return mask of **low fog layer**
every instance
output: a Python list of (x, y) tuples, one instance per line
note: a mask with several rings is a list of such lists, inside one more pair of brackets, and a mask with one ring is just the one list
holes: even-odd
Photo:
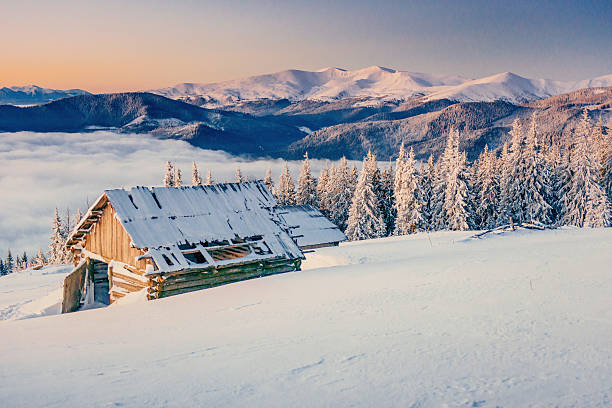
[[(284, 162), (280, 160), (262, 160), (250, 161), (221, 152), (196, 148), (183, 141), (155, 139), (147, 135), (125, 134), (99, 131), (90, 133), (0, 133), (0, 257), (4, 258), (8, 248), (20, 254), (25, 250), (33, 256), (39, 247), (46, 251), (48, 245), (54, 208), (58, 207), (64, 217), (66, 207), (70, 208), (73, 217), (78, 206), (84, 211), (88, 200), (91, 204), (105, 189), (127, 187), (139, 185), (152, 186), (160, 185), (163, 179), (165, 162), (170, 159), (182, 170), (184, 185), (190, 185), (192, 161), (196, 161), (204, 179), (209, 168), (215, 181), (233, 181), (236, 167), (240, 166), (242, 174), (250, 179), (263, 178), (268, 167), (272, 167), (272, 175), (276, 184)], [(317, 177), (325, 162), (314, 159), (311, 163), (313, 174)], [(300, 162), (289, 162), (292, 175), (297, 180)]]

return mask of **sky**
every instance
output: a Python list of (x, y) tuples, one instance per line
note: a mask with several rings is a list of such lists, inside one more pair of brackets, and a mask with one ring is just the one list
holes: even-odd
[(585, 79), (612, 73), (612, 2), (608, 0), (592, 1), (495, 1), (350, 1), (346, 0), (324, 1), (234, 1), (161, 1), (19, 0), (0, 0), (0, 86), (35, 85), (60, 89), (79, 88), (94, 92), (110, 92), (159, 88), (183, 82), (215, 82), (294, 68), (312, 70), (333, 66), (348, 69), (356, 69), (376, 65), (407, 71), (460, 75), (473, 78), (509, 71), (528, 77), (567, 80)]

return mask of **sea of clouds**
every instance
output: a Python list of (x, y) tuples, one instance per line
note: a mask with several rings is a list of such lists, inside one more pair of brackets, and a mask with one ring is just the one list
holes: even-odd
[[(176, 140), (160, 140), (144, 134), (119, 134), (106, 131), (97, 131), (88, 133), (34, 133), (30, 132), (0, 133), (0, 257), (4, 258), (9, 248), (15, 253), (21, 254), (24, 250), (33, 256), (39, 247), (46, 251), (48, 246), (54, 209), (58, 207), (63, 216), (68, 207), (73, 215), (77, 207), (86, 210), (87, 202), (91, 203), (106, 189), (138, 186), (159, 186), (163, 180), (165, 161), (171, 160), (182, 170), (184, 184), (191, 184), (191, 163), (195, 160), (204, 178), (210, 168), (215, 181), (233, 181), (238, 165), (244, 176), (248, 176), (250, 180), (263, 178), (268, 167), (272, 168), (272, 175), (276, 183), (284, 164), (284, 160), (248, 160), (219, 151), (204, 150)], [(316, 177), (326, 162), (322, 160), (311, 160), (311, 167)], [(301, 161), (289, 161), (290, 171), (296, 181)]]

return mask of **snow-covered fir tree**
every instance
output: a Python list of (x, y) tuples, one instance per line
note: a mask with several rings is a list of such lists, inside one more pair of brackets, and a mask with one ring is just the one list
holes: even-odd
[(197, 165), (195, 161), (193, 161), (192, 166), (192, 185), (194, 186), (198, 186), (202, 185), (202, 177), (199, 170), (198, 171)]
[(295, 204), (295, 188), (293, 180), (288, 167), (288, 163), (285, 163), (283, 170), (280, 176), (279, 182), (277, 187), (275, 190), (275, 195), (278, 202), (282, 205), (291, 205)]
[(450, 146), (448, 153), (445, 151), (446, 157), (442, 159), (446, 166), (446, 178), (442, 211), (442, 216), (444, 220), (444, 228), (452, 230), (467, 230), (473, 227), (472, 218), (470, 211), (470, 187), (469, 182), (470, 176), (465, 152), (459, 152), (459, 134), (457, 130), (449, 132)]
[(551, 205), (547, 200), (551, 200), (551, 194), (550, 175), (546, 165), (544, 154), (538, 142), (537, 133), (537, 125), (535, 115), (532, 118), (525, 142), (524, 147), (524, 158), (525, 170), (523, 175), (521, 175), (522, 183), (521, 201), (520, 211), (521, 215), (519, 219), (523, 222), (538, 223), (548, 225), (552, 224), (553, 220), (553, 209)]
[(349, 239), (354, 240), (361, 240), (386, 236), (386, 226), (380, 208), (380, 203), (375, 191), (375, 187), (373, 181), (377, 176), (378, 168), (375, 156), (370, 151), (363, 161), (363, 167), (360, 173), (352, 200), (347, 225), (346, 234)]
[(4, 276), (4, 275), (8, 274), (8, 273), (5, 266), (4, 262), (1, 257), (0, 260), (0, 276)]
[(65, 241), (64, 230), (61, 219), (59, 215), (58, 209), (56, 207), (55, 211), (52, 226), (52, 230), (51, 241), (49, 247), (48, 255), (47, 255), (49, 264), (61, 264), (66, 262), (68, 258), (67, 251), (65, 248)]
[[(435, 230), (440, 230), (447, 229), (448, 221), (444, 208), (446, 199), (446, 195), (447, 185), (450, 173), (458, 160), (458, 145), (459, 135), (457, 129), (451, 128), (447, 137), (446, 146), (442, 155), (436, 164), (434, 174), (432, 208), (432, 223), (431, 228)], [(457, 151), (455, 148), (457, 145)]]
[(211, 170), (208, 170), (207, 172), (207, 176), (206, 180), (205, 185), (210, 185), (214, 184), (214, 181), (212, 175)]
[(264, 182), (269, 191), (272, 192), (274, 191), (274, 185), (271, 173), (271, 168), (268, 168), (265, 175)]
[(47, 260), (44, 255), (43, 251), (39, 247), (39, 249), (35, 258), (33, 262), (34, 262), (34, 265), (39, 266), (43, 266), (47, 264)]
[(385, 227), (388, 234), (391, 234), (394, 230), (395, 220), (396, 216), (395, 209), (394, 186), (394, 170), (391, 163), (380, 173), (379, 191), (378, 194), (380, 202), (382, 215), (385, 222)]
[(349, 210), (354, 192), (356, 179), (355, 181), (351, 171), (348, 167), (346, 158), (342, 157), (337, 168), (333, 174), (333, 179), (327, 183), (328, 188), (326, 194), (328, 198), (328, 203), (329, 219), (341, 229), (344, 231), (347, 223)]
[(480, 228), (491, 229), (497, 226), (499, 216), (498, 212), (500, 192), (500, 184), (497, 159), (494, 153), (489, 151), (488, 146), (485, 145), (484, 151), (480, 156), (478, 162), (478, 169), (476, 179), (477, 187), (477, 191), (475, 207), (475, 217), (478, 221)]
[(15, 264), (15, 261), (10, 250), (10, 248), (7, 253), (7, 256), (4, 263), (6, 274), (9, 274), (13, 272)]
[(599, 183), (600, 173), (591, 142), (591, 128), (587, 110), (585, 110), (581, 123), (577, 130), (575, 141), (570, 154), (569, 168), (570, 176), (569, 182), (563, 186), (561, 193), (562, 223), (566, 225), (572, 225), (580, 227), (604, 227), (610, 225), (610, 204), (604, 189)]
[(299, 205), (311, 205), (316, 206), (317, 202), (316, 181), (312, 175), (309, 160), (307, 152), (300, 171), (295, 201)]
[(431, 229), (432, 221), (432, 208), (434, 196), (433, 195), (433, 184), (435, 177), (435, 168), (433, 156), (430, 154), (426, 165), (421, 164), (421, 170), (419, 173), (418, 187), (419, 200), (421, 203), (421, 213), (423, 220), (423, 228), (427, 229)]
[(394, 201), (396, 217), (394, 231), (394, 235), (404, 235), (416, 232), (424, 227), (424, 220), (422, 214), (422, 203), (420, 200), (421, 195), (419, 189), (419, 176), (417, 172), (413, 149), (406, 153), (403, 142), (396, 163), (394, 186)]
[(321, 170), (320, 175), (318, 179), (316, 189), (318, 201), (318, 205), (320, 209), (327, 210), (329, 209), (328, 201), (327, 197), (328, 193), (328, 184), (330, 181), (330, 171), (329, 162), (326, 162), (325, 167)]
[(500, 203), (499, 213), (500, 215), (500, 223), (510, 223), (510, 219), (514, 224), (523, 222), (523, 213), (522, 208), (524, 195), (522, 178), (526, 173), (523, 143), (524, 138), (522, 122), (517, 118), (513, 123), (510, 133), (512, 139), (507, 151), (502, 153), (502, 173)]
[(173, 164), (169, 161), (167, 161), (165, 165), (165, 172), (163, 180), (163, 186), (166, 187), (174, 187), (175, 173), (174, 167)]
[(240, 167), (237, 167), (235, 174), (235, 181), (236, 183), (240, 183), (244, 182), (244, 178), (241, 171)]
[(182, 170), (181, 172), (180, 168), (176, 167), (175, 170), (174, 175), (173, 186), (176, 187), (181, 187), (182, 185)]

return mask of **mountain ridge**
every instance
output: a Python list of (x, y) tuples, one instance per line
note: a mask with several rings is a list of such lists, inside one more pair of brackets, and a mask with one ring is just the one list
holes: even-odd
[(475, 79), (471, 79), (456, 75), (441, 75), (404, 71), (378, 66), (372, 66), (352, 71), (333, 67), (313, 71), (292, 69), (269, 74), (257, 75), (239, 79), (210, 83), (184, 83), (171, 87), (156, 89), (150, 91), (174, 99), (180, 98), (187, 100), (199, 98), (202, 105), (222, 107), (246, 101), (266, 99), (278, 100), (285, 99), (295, 102), (303, 100), (315, 100), (328, 101), (361, 97), (382, 100), (405, 100), (421, 96), (427, 100), (448, 99), (460, 102), (490, 102), (501, 100), (517, 104), (524, 103), (584, 88), (612, 86), (612, 74), (578, 81), (560, 81), (548, 79), (530, 79), (511, 72), (505, 72)]

